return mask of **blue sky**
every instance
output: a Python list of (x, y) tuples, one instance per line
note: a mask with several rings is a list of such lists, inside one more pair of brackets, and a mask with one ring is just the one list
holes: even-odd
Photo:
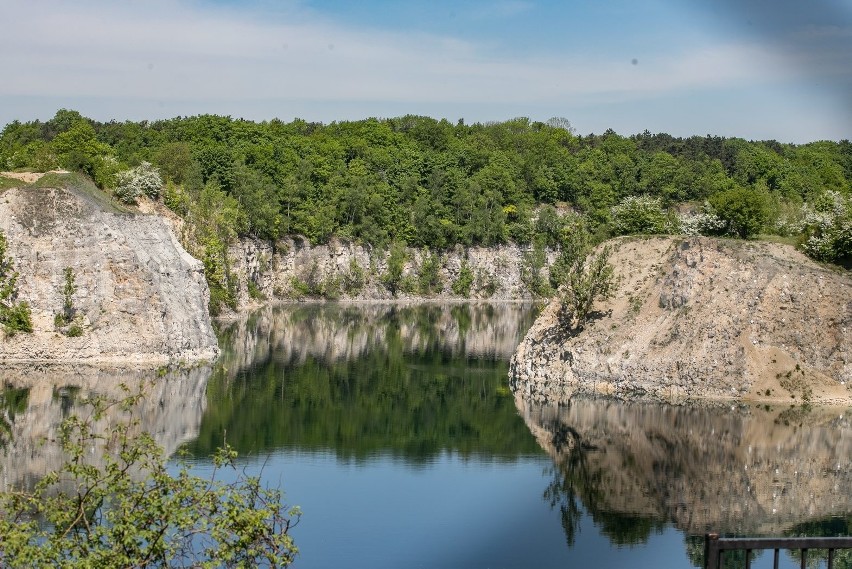
[(1, 0), (0, 19), (6, 24), (0, 37), (0, 122), (50, 118), (58, 108), (72, 108), (99, 120), (152, 119), (211, 113), (258, 120), (299, 118), (325, 122), (413, 113), (469, 122), (503, 120), (521, 115), (540, 121), (556, 116), (568, 118), (580, 133), (601, 132), (609, 127), (625, 135), (647, 130), (683, 136), (713, 134), (790, 142), (852, 138), (852, 0), (654, 0), (566, 1), (522, 0), (469, 1), (167, 0), (126, 1), (94, 0)]

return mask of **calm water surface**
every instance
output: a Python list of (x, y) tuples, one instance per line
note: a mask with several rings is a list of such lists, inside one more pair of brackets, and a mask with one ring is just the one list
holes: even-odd
[[(533, 307), (521, 305), (385, 306), (318, 305), (271, 309), (221, 331), (227, 354), (208, 384), (208, 407), (190, 451), (201, 457), (226, 437), (268, 481), (282, 484), (290, 502), (300, 505), (306, 514), (293, 534), (302, 552), (296, 567), (688, 567), (701, 563), (702, 534), (709, 530), (753, 535), (846, 532), (852, 507), (850, 414), (728, 406), (700, 409), (579, 399), (568, 406), (544, 408), (516, 400), (506, 388), (508, 360), (536, 315)], [(770, 566), (769, 556), (763, 555), (755, 566)]]
[[(271, 307), (221, 329), (224, 356), (215, 367), (174, 372), (161, 379), (142, 410), (143, 424), (170, 453), (183, 445), (195, 458), (192, 467), (203, 474), (212, 468), (204, 458), (225, 439), (239, 451), (244, 468), (286, 491), (288, 503), (301, 505), (305, 515), (292, 532), (301, 552), (296, 568), (354, 567), (358, 568), (685, 567), (701, 565), (704, 531), (747, 535), (848, 535), (852, 521), (852, 410), (730, 406), (690, 407), (580, 399), (563, 406), (537, 407), (513, 396), (507, 388), (508, 359), (535, 317), (534, 307), (522, 305), (324, 305)], [(62, 459), (46, 445), (33, 444), (73, 410), (78, 395), (107, 389), (111, 372), (102, 370), (15, 370), (0, 370), (7, 386), (1, 398), (6, 433), (2, 471), (3, 484), (31, 483)], [(762, 555), (753, 567), (771, 567), (771, 555)], [(848, 555), (835, 566), (852, 566)], [(799, 563), (786, 555), (783, 567)]]

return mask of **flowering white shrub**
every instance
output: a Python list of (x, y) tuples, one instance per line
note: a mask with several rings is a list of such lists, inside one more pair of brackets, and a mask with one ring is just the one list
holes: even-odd
[(722, 233), (726, 230), (727, 226), (726, 222), (713, 212), (709, 204), (705, 203), (703, 210), (701, 212), (693, 214), (684, 214), (679, 217), (679, 232), (684, 235), (696, 236), (699, 235), (717, 235)]
[(662, 206), (660, 198), (643, 195), (641, 196), (628, 196), (619, 203), (611, 208), (612, 227), (615, 232), (622, 235), (641, 233), (648, 234), (655, 234), (666, 233), (672, 230), (666, 213)]
[(121, 201), (129, 204), (134, 203), (139, 196), (144, 195), (154, 199), (158, 198), (163, 185), (158, 169), (154, 167), (148, 162), (142, 162), (139, 166), (125, 171), (119, 172), (116, 176), (117, 184), (113, 194)]
[(807, 203), (802, 206), (801, 226), (797, 229), (806, 236), (803, 246), (804, 251), (810, 256), (819, 260), (833, 262), (839, 261), (844, 258), (852, 257), (852, 197), (843, 195), (835, 191), (827, 191), (812, 203)]

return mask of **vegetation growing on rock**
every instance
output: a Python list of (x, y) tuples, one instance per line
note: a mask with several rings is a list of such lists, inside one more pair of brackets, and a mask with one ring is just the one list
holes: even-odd
[(14, 263), (9, 254), (5, 234), (0, 230), (0, 323), (8, 335), (13, 335), (19, 331), (28, 332), (33, 332), (30, 307), (26, 301), (17, 301), (18, 293), (17, 283), (18, 275), (14, 268)]

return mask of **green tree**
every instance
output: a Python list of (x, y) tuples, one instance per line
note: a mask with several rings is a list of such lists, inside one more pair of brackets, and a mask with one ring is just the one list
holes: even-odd
[(605, 245), (596, 253), (592, 253), (591, 236), (581, 223), (565, 230), (560, 256), (564, 267), (564, 279), (561, 290), (562, 316), (566, 324), (575, 329), (582, 329), (587, 321), (595, 301), (610, 298), (614, 291), (616, 284), (613, 266), (608, 262), (612, 252), (610, 245)]
[(743, 239), (747, 239), (756, 236), (763, 228), (769, 216), (769, 206), (766, 192), (761, 190), (736, 187), (715, 194), (710, 197), (709, 202), (713, 209), (714, 213), (727, 223), (728, 232)]
[(427, 248), (423, 248), (421, 255), (421, 259), (418, 276), (418, 291), (424, 295), (430, 295), (436, 292), (440, 292), (442, 285), (440, 270), (442, 262), (441, 255), (436, 253), (431, 253)]
[(18, 293), (17, 284), (18, 273), (14, 270), (14, 264), (8, 252), (7, 240), (4, 233), (0, 230), (0, 322), (8, 335), (13, 335), (18, 331), (29, 332), (33, 331), (30, 308), (27, 302), (17, 300)]
[(387, 262), (387, 268), (385, 272), (381, 277), (381, 281), (391, 293), (395, 296), (401, 285), (404, 268), (407, 257), (407, 253), (404, 244), (396, 242), (391, 247)]
[(84, 119), (73, 121), (68, 129), (56, 135), (51, 144), (53, 150), (64, 167), (87, 174), (102, 188), (112, 185), (113, 177), (118, 170), (118, 164), (114, 158), (112, 150), (108, 145), (99, 141), (92, 125)]
[[(137, 433), (138, 422), (127, 418), (102, 435), (97, 427), (105, 418), (105, 412), (114, 405), (128, 414), (143, 395), (133, 395), (113, 404), (98, 398), (90, 400), (92, 412), (87, 418), (73, 415), (63, 421), (58, 434), (59, 442), (68, 459), (61, 468), (40, 480), (32, 491), (14, 490), (0, 495), (0, 563), (5, 567), (222, 567), (287, 566), (298, 552), (288, 531), (301, 515), (297, 507), (289, 510), (281, 504), (281, 492), (262, 487), (258, 478), (247, 476), (235, 468), (236, 453), (227, 446), (214, 455), (215, 471), (210, 479), (193, 476), (185, 463), (172, 475), (162, 450), (148, 433)], [(237, 476), (232, 483), (218, 481), (218, 472), (224, 469), (233, 469)]]
[(534, 295), (540, 297), (549, 297), (553, 292), (547, 279), (542, 275), (542, 271), (547, 263), (547, 253), (543, 245), (540, 241), (536, 241), (530, 250), (523, 252), (521, 261), (520, 272), (520, 276), (521, 280), (530, 292)]
[(458, 276), (453, 282), (451, 286), (452, 292), (455, 294), (466, 298), (470, 296), (471, 287), (474, 281), (474, 275), (468, 263), (467, 259), (463, 259), (460, 268)]

